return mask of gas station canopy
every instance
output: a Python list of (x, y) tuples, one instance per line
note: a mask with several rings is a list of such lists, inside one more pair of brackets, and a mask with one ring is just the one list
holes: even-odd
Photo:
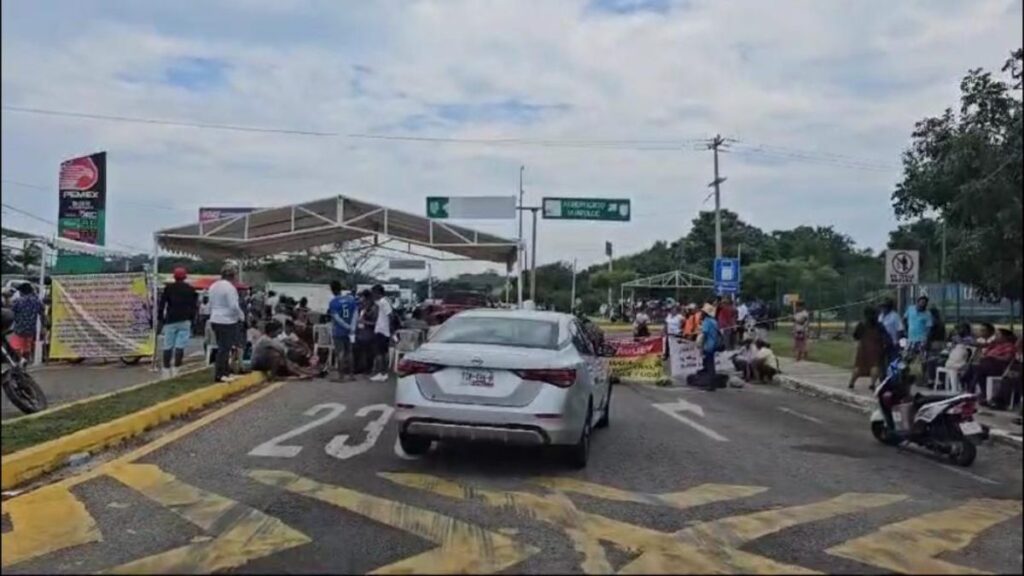
[(232, 258), (254, 258), (317, 247), (329, 244), (362, 240), (383, 248), (411, 252), (413, 246), (444, 252), (469, 260), (488, 261), (510, 265), (516, 261), (517, 241), (511, 240), (342, 196), (328, 198), (289, 206), (259, 210), (243, 215), (235, 215), (208, 222), (201, 222), (163, 230), (156, 233), (157, 244), (165, 250), (213, 259)]

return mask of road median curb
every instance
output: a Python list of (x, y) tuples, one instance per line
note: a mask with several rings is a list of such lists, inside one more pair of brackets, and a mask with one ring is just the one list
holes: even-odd
[[(782, 387), (806, 395), (824, 399), (833, 403), (840, 404), (865, 414), (870, 414), (876, 407), (875, 401), (843, 390), (838, 390), (831, 387), (800, 379), (784, 374), (777, 374), (774, 380)], [(994, 442), (1020, 450), (1024, 449), (1021, 437), (1016, 436), (1005, 430), (992, 427), (990, 439)]]
[(216, 384), (186, 393), (125, 416), (3, 456), (0, 461), (0, 489), (6, 490), (60, 467), (73, 455), (98, 451), (136, 436), (160, 424), (202, 408), (259, 385), (265, 382), (264, 374), (253, 372), (227, 384)]

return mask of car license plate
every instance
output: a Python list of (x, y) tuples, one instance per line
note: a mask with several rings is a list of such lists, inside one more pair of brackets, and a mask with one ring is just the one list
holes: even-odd
[(964, 422), (960, 424), (960, 428), (963, 434), (968, 436), (980, 434), (983, 432), (982, 426), (976, 422), (970, 421), (972, 422)]
[(462, 384), (465, 386), (490, 388), (494, 386), (494, 375), (492, 370), (462, 370)]

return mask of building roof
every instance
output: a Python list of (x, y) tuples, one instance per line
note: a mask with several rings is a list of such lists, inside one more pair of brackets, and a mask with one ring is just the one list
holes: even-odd
[(354, 199), (346, 196), (333, 197), (287, 206), (258, 210), (245, 215), (230, 216), (214, 221), (200, 222), (158, 231), (156, 237), (159, 246), (169, 251), (209, 258), (252, 258), (302, 250), (334, 243), (362, 240), (371, 242), (378, 247), (412, 253), (413, 246), (444, 252), (462, 259), (486, 261), (510, 265), (515, 262), (517, 251), (516, 241)]

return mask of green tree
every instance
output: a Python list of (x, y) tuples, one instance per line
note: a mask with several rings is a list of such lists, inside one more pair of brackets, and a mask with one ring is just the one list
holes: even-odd
[(1006, 77), (998, 78), (981, 69), (971, 69), (962, 81), (959, 111), (947, 108), (941, 116), (925, 118), (916, 124), (911, 147), (903, 153), (903, 178), (892, 195), (896, 214), (901, 220), (912, 220), (935, 214), (957, 238), (956, 243), (948, 243), (947, 268), (952, 279), (970, 283), (989, 295), (1020, 299), (1022, 287), (1022, 166), (1023, 162), (1021, 84), (1022, 51), (1018, 48), (1002, 69)]

